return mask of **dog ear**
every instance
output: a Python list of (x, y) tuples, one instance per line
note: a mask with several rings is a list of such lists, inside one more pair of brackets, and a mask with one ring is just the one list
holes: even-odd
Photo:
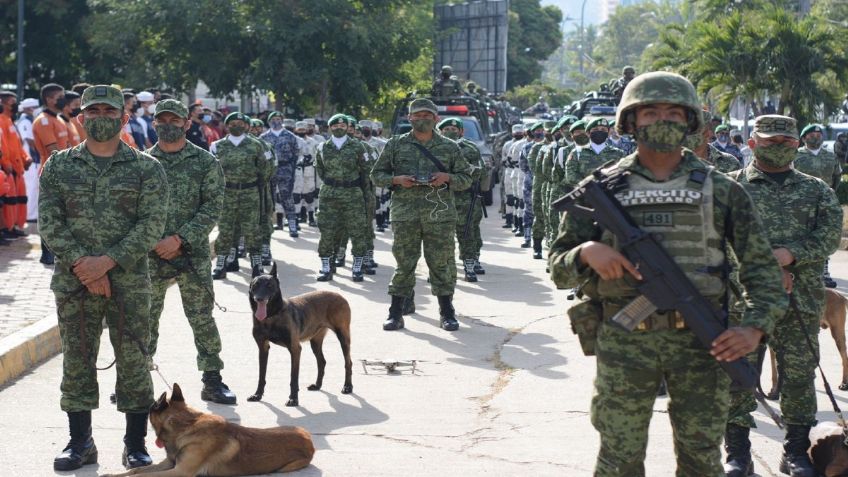
[(270, 276), (271, 275), (276, 278), (278, 276), (277, 274), (277, 270), (276, 261), (273, 262), (270, 272)]
[(184, 398), (180, 387), (177, 383), (174, 383), (171, 397), (171, 401), (177, 401), (184, 402)]
[(167, 396), (167, 392), (163, 392), (159, 398), (151, 407), (151, 411), (157, 412), (165, 409), (168, 407)]

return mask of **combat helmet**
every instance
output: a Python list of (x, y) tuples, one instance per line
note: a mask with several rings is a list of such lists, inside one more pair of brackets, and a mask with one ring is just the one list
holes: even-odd
[(633, 134), (635, 127), (635, 112), (638, 107), (650, 104), (667, 103), (683, 106), (687, 111), (687, 117), (689, 128), (686, 134), (692, 134), (704, 127), (704, 122), (697, 93), (691, 82), (683, 76), (669, 72), (650, 72), (635, 77), (624, 90), (617, 110), (616, 123), (617, 131), (621, 134)]

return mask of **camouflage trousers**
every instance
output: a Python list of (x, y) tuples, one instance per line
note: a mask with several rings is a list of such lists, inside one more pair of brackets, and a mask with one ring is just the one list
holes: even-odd
[[(286, 215), (287, 219), (292, 219), (296, 218), (295, 205), (293, 195), (295, 179), (295, 164), (282, 164), (277, 166), (277, 170), (272, 181), (272, 191), (274, 191), (275, 203), (279, 205), (282, 210)], [(225, 208), (226, 206), (226, 198), (225, 200)]]
[(258, 253), (267, 230), (263, 226), (268, 214), (261, 207), (259, 191), (255, 188), (238, 190), (234, 189), (225, 189), (224, 196), (224, 201), (220, 217), (218, 222), (219, 234), (215, 244), (215, 251), (217, 255), (226, 255), (231, 247), (236, 247), (240, 236), (244, 236), (246, 249), (250, 253)]
[(591, 406), (591, 421), (602, 437), (594, 475), (600, 477), (637, 477), (645, 475), (644, 465), (649, 427), (658, 388), (663, 377), (667, 384), (669, 399), (668, 408), (670, 421), (673, 428), (678, 477), (701, 476), (719, 477), (725, 475), (722, 467), (720, 450), (729, 404), (729, 378), (689, 330), (661, 330), (629, 333), (605, 322), (600, 329), (596, 346), (597, 370), (594, 395)]
[(272, 236), (274, 228), (275, 210), (273, 204), (273, 199), (270, 186), (270, 184), (265, 187), (264, 191), (265, 195), (263, 204), (262, 205), (266, 211), (264, 218), (260, 221), (260, 225), (262, 236), (262, 240), (261, 244), (266, 245), (270, 245), (271, 236)]
[[(72, 412), (92, 410), (99, 407), (99, 388), (95, 366), (100, 346), (104, 317), (109, 330), (109, 338), (117, 358), (116, 368), (117, 378), (115, 391), (118, 411), (128, 413), (147, 412), (153, 401), (153, 386), (149, 370), (149, 365), (138, 344), (129, 336), (132, 332), (146, 347), (148, 342), (148, 325), (150, 306), (150, 294), (145, 292), (125, 293), (113, 283), (112, 288), (112, 298), (92, 295), (85, 291), (77, 294), (55, 291), (59, 331), (62, 343), (63, 359), (63, 370), (60, 405), (63, 412)], [(119, 334), (121, 307), (124, 315), (123, 323), (124, 335)], [(83, 347), (88, 356), (89, 363), (85, 361)]]
[[(177, 270), (154, 257), (150, 259), (151, 264), (158, 262), (159, 267), (152, 267), (152, 291), (149, 330), (150, 340), (149, 351), (152, 358), (158, 349), (159, 323), (167, 290), (173, 284), (177, 284), (184, 312), (193, 333), (197, 357), (197, 366), (200, 371), (211, 371), (223, 369), (224, 365), (219, 355), (222, 347), (219, 332), (212, 313), (214, 299), (210, 292), (214, 292), (211, 275), (211, 265), (208, 257), (197, 257), (192, 261), (197, 274), (189, 269)], [(173, 262), (182, 267), (185, 263), (185, 257), (179, 257)]]
[[(364, 231), (366, 239), (366, 250), (373, 250), (376, 236), (374, 229), (374, 221), (376, 213), (377, 203), (376, 195), (372, 194), (366, 197), (366, 218)], [(350, 240), (350, 232), (346, 229), (342, 231), (336, 244), (337, 256), (344, 256), (347, 246), (347, 244)], [(356, 255), (352, 250), (355, 257)]]
[(526, 229), (528, 227), (532, 229), (532, 225), (535, 219), (535, 213), (533, 205), (533, 177), (532, 173), (525, 173), (522, 192), (523, 201), (522, 214), (524, 218), (523, 222)]
[(550, 225), (551, 241), (555, 240), (558, 235), (562, 217), (560, 212), (554, 211), (551, 204), (565, 194), (565, 191), (561, 185), (556, 184), (551, 187), (549, 193), (549, 215)]
[(459, 246), (459, 258), (462, 260), (479, 258), (482, 242), (480, 230), (480, 225), (483, 216), (481, 198), (475, 202), (475, 207), (471, 219), (471, 223), (468, 227), (468, 233), (466, 238), (465, 230), (468, 213), (471, 203), (470, 199), (466, 198), (467, 193), (461, 192), (462, 198), (455, 196), (457, 214), (456, 235)]
[[(780, 399), (780, 408), (786, 424), (812, 426), (816, 424), (817, 404), (814, 385), (816, 361), (792, 309), (776, 323), (769, 344), (776, 354), (777, 370), (781, 382)], [(758, 406), (751, 392), (734, 392), (732, 396), (731, 407), (728, 417), (728, 422), (745, 427), (756, 427), (751, 414)], [(802, 312), (801, 316), (805, 328), (811, 339), (817, 356), (819, 352), (818, 336), (819, 330), (819, 315)], [(756, 360), (756, 356), (748, 356), (749, 360)]]
[(533, 214), (532, 237), (535, 240), (540, 240), (545, 237), (546, 229), (546, 217), (544, 205), (543, 185), (542, 180), (534, 180), (531, 197)]
[(361, 196), (355, 201), (348, 198), (321, 198), (321, 207), (318, 213), (318, 223), (320, 234), (318, 249), (319, 257), (331, 257), (337, 252), (338, 245), (350, 237), (352, 244), (352, 252), (354, 256), (364, 256), (368, 246), (369, 237), (366, 231), (367, 215), (365, 203)]
[(432, 294), (436, 296), (453, 295), (456, 281), (456, 273), (454, 237), (456, 221), (432, 222), (425, 223), (417, 219), (409, 221), (394, 221), (392, 225), (394, 237), (392, 247), (392, 252), (397, 264), (389, 286), (389, 294), (395, 296), (412, 297), (415, 283), (415, 270), (423, 248), (424, 257), (428, 267)]

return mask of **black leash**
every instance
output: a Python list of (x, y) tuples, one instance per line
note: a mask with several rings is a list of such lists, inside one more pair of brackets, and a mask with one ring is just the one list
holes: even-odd
[(816, 364), (823, 382), (826, 393), (837, 416), (839, 425), (843, 428), (843, 444), (848, 446), (848, 428), (841, 410), (835, 398), (830, 385), (820, 364), (820, 356), (816, 351), (811, 337), (809, 333), (806, 329), (801, 314), (794, 296), (790, 292), (789, 297), (791, 311), (795, 316), (813, 357), (815, 358)]
[(219, 304), (215, 298), (214, 291), (206, 283), (200, 273), (193, 264), (191, 255), (186, 249), (181, 249), (185, 265), (181, 265), (174, 261), (161, 258), (157, 256), (158, 259), (174, 268), (178, 272), (174, 275), (164, 276), (157, 273), (157, 278), (168, 280), (175, 278), (181, 274), (191, 272), (196, 277), (203, 288), (212, 300), (214, 305), (222, 312), (227, 313), (227, 308)]

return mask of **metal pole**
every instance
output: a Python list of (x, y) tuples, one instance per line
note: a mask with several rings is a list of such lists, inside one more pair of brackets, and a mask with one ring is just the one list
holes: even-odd
[(584, 20), (585, 6), (587, 0), (583, 0), (581, 8), (580, 33), (580, 41), (579, 64), (579, 69), (581, 76), (581, 83), (585, 83), (582, 78), (584, 75), (584, 61), (585, 47), (584, 40), (585, 36), (584, 29)]
[(17, 37), (17, 80), (17, 93), (19, 101), (23, 99), (24, 89), (24, 46), (24, 0), (18, 0)]

